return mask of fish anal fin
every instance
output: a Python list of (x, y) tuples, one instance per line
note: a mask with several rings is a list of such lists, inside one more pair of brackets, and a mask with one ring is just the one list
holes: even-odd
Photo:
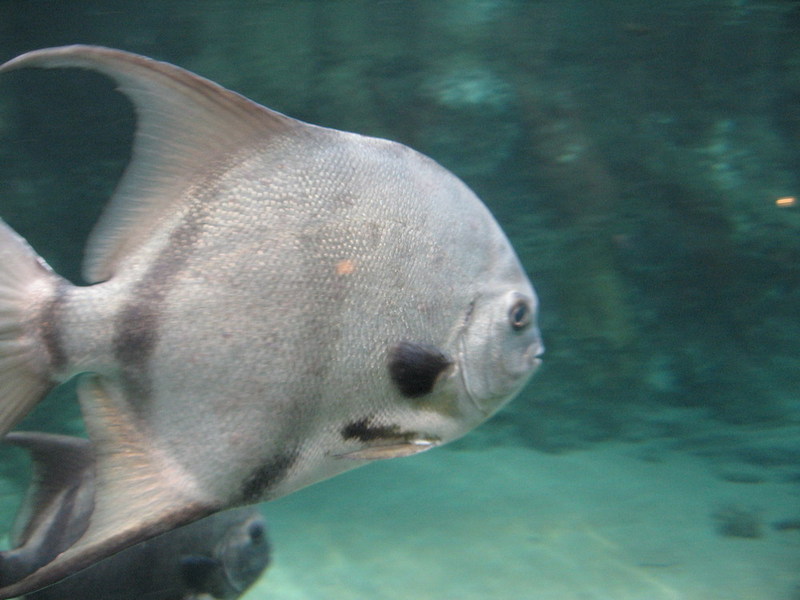
[(105, 528), (116, 532), (122, 523), (132, 523), (145, 517), (168, 514), (176, 508), (195, 505), (212, 506), (214, 502), (204, 497), (192, 478), (163, 451), (156, 440), (150, 438), (137, 418), (130, 413), (128, 407), (115, 388), (106, 385), (101, 377), (85, 374), (78, 385), (79, 398), (88, 434), (95, 446), (97, 463), (95, 512), (92, 517), (89, 535), (105, 537)]
[(0, 588), (0, 599), (12, 598), (48, 586), (129, 546), (216, 512), (219, 507), (195, 491), (190, 478), (158, 451), (157, 444), (147, 440), (137, 422), (122, 410), (121, 403), (98, 376), (83, 376), (79, 386), (79, 394), (88, 432), (95, 445), (97, 462), (95, 504), (87, 530), (79, 540), (53, 560), (22, 580)]

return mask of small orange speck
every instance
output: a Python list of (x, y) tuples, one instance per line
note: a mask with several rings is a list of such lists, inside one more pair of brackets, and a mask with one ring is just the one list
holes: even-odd
[(796, 197), (783, 197), (776, 200), (776, 205), (782, 207), (788, 207), (796, 205)]
[(355, 270), (355, 263), (350, 260), (346, 259), (338, 262), (335, 267), (335, 271), (337, 275), (348, 275), (352, 274)]

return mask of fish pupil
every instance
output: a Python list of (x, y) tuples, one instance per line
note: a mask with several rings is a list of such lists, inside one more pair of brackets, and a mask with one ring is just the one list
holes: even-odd
[(512, 328), (516, 331), (520, 331), (528, 326), (531, 321), (531, 309), (528, 303), (524, 300), (520, 299), (512, 306), (509, 312), (509, 320)]

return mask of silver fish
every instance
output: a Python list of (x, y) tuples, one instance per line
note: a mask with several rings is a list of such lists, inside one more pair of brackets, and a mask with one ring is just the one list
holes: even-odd
[(132, 54), (100, 47), (73, 46), (29, 52), (0, 66), (1, 73), (23, 67), (81, 67), (109, 75), (134, 105), (137, 121), (132, 160), (88, 244), (83, 273), (92, 286), (76, 287), (53, 273), (21, 238), (3, 223), (0, 238), (0, 432), (9, 430), (51, 387), (80, 373), (79, 398), (87, 430), (98, 452), (96, 501), (89, 528), (69, 549), (23, 581), (0, 589), (0, 599), (27, 593), (66, 576), (129, 545), (223, 509), (276, 498), (372, 460), (411, 455), (460, 437), (490, 416), (515, 395), (539, 364), (542, 347), (536, 321), (538, 299), (512, 248), (488, 210), (465, 184), (432, 160), (401, 144), (306, 124), (273, 111), (180, 68)]
[[(201, 596), (216, 600), (236, 600), (262, 575), (269, 563), (271, 551), (265, 521), (258, 509), (248, 507), (223, 511), (130, 547), (46, 589), (26, 595), (26, 600), (72, 600), (79, 598), (98, 600), (192, 600)], [(81, 438), (35, 432), (11, 432), (4, 440), (27, 449), (33, 458), (34, 475), (25, 500), (15, 521), (14, 548), (0, 553), (0, 582), (5, 585), (26, 576), (51, 561), (86, 531), (92, 513), (95, 489), (93, 448), (89, 441)]]

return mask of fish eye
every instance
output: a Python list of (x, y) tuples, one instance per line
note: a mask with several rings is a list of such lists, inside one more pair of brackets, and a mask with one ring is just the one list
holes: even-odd
[(248, 533), (250, 537), (253, 542), (260, 542), (264, 537), (265, 532), (264, 527), (261, 523), (252, 523), (249, 527)]
[(532, 317), (532, 310), (530, 305), (525, 299), (518, 299), (512, 306), (509, 311), (509, 321), (513, 330), (520, 331), (525, 328), (531, 323)]

